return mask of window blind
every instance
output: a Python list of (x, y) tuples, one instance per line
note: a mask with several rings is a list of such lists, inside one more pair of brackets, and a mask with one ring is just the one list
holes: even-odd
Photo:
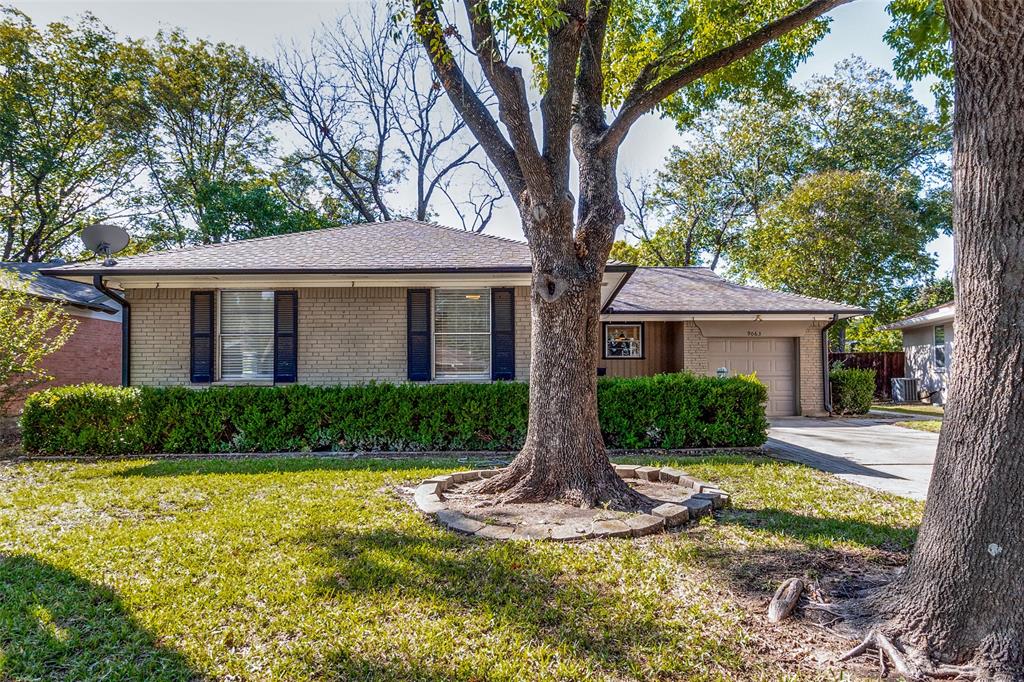
[(436, 379), (490, 379), (491, 330), (491, 310), (490, 291), (486, 289), (475, 290), (463, 289), (439, 289), (434, 292), (434, 374)]
[(274, 306), (275, 296), (273, 291), (221, 291), (220, 299), (221, 379), (274, 379)]

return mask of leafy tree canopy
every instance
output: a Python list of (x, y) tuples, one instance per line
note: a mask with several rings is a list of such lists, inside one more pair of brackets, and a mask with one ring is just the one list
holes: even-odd
[(138, 41), (122, 42), (91, 15), (83, 15), (77, 24), (53, 23), (41, 30), (25, 14), (13, 9), (0, 7), (0, 167), (0, 236), (3, 240), (3, 260), (39, 261), (69, 254), (75, 247), (71, 240), (78, 230), (101, 217), (112, 217), (132, 187), (141, 153), (140, 134), (147, 124), (143, 103), (147, 52)]
[[(722, 258), (732, 261), (731, 273), (740, 278), (768, 283), (780, 280), (779, 272), (759, 272), (763, 259), (743, 256), (752, 247), (751, 231), (770, 228), (769, 217), (778, 216), (780, 203), (797, 201), (792, 195), (802, 182), (805, 187), (835, 185), (838, 172), (872, 176), (878, 204), (898, 195), (901, 201), (887, 212), (899, 211), (899, 224), (912, 217), (920, 229), (899, 233), (914, 240), (907, 248), (920, 253), (926, 240), (950, 229), (948, 153), (950, 148), (950, 131), (913, 98), (908, 87), (896, 85), (888, 74), (856, 58), (842, 61), (832, 74), (817, 77), (784, 98), (753, 96), (740, 103), (728, 103), (694, 121), (692, 141), (686, 146), (674, 148), (652, 191), (641, 196), (630, 194), (645, 206), (633, 208), (626, 229), (636, 242), (616, 244), (615, 257), (640, 264), (717, 266)], [(859, 285), (827, 297), (864, 305), (877, 305), (877, 297), (861, 298), (864, 287)], [(823, 293), (793, 288), (800, 293), (819, 296)], [(915, 258), (909, 272), (914, 273), (920, 261)], [(851, 198), (855, 208), (865, 197)], [(789, 260), (792, 267), (800, 268), (799, 261)]]

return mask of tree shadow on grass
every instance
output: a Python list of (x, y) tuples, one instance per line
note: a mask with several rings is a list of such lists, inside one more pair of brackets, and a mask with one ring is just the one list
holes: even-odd
[(0, 680), (88, 680), (189, 681), (206, 679), (192, 670), (183, 655), (171, 648), (158, 644), (154, 636), (134, 621), (111, 590), (82, 579), (73, 573), (26, 555), (0, 555)]
[(917, 527), (878, 523), (848, 518), (810, 516), (773, 508), (757, 509), (729, 508), (720, 513), (717, 520), (719, 524), (740, 526), (753, 530), (762, 530), (780, 534), (812, 545), (836, 542), (848, 542), (886, 551), (907, 552), (912, 548), (917, 536)]
[[(480, 638), (489, 649), (486, 660), (466, 661), (458, 648), (438, 652), (397, 654), (393, 660), (367, 659), (358, 642), (347, 642), (327, 657), (333, 680), (390, 679), (399, 680), (488, 679), (488, 664), (521, 666), (516, 676), (529, 679), (532, 661), (525, 647), (544, 652), (539, 655), (565, 657), (588, 669), (596, 668), (629, 677), (636, 672), (636, 661), (680, 638), (685, 628), (701, 626), (699, 622), (666, 619), (657, 594), (636, 594), (619, 590), (616, 579), (603, 579), (595, 566), (578, 575), (568, 562), (543, 556), (543, 545), (472, 540), (446, 532), (417, 534), (400, 529), (369, 529), (363, 532), (335, 531), (319, 533), (306, 540), (324, 553), (323, 563), (332, 567), (332, 575), (318, 586), (324, 593), (355, 598), (372, 609), (386, 603), (386, 618), (395, 619), (392, 631), (399, 632), (404, 623), (430, 623), (444, 648), (465, 634), (460, 625), (472, 630), (483, 628)], [(508, 653), (507, 660), (492, 660), (492, 656)], [(449, 662), (440, 667), (437, 662), (450, 655)]]
[(792, 577), (803, 577), (822, 581), (823, 591), (846, 597), (867, 586), (885, 582), (895, 569), (905, 564), (917, 535), (916, 527), (877, 523), (845, 518), (808, 516), (772, 508), (754, 510), (741, 508), (724, 510), (716, 519), (716, 529), (728, 531), (730, 526), (779, 535), (781, 541), (751, 541), (744, 536), (741, 542), (725, 543), (710, 540), (715, 527), (701, 527), (693, 531), (694, 539), (706, 547), (702, 554), (707, 568), (730, 585), (730, 589), (749, 598), (767, 600), (782, 581)]

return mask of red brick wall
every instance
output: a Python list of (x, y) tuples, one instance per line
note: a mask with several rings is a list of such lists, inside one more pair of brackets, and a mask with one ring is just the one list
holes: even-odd
[(121, 323), (114, 321), (74, 316), (78, 324), (75, 332), (62, 348), (43, 360), (42, 365), (55, 379), (49, 386), (68, 385), (88, 382), (115, 385), (119, 385), (121, 380)]
[[(54, 377), (54, 381), (32, 388), (31, 393), (48, 387), (84, 383), (95, 383), (119, 385), (121, 381), (121, 323), (114, 321), (73, 315), (73, 319), (78, 323), (74, 333), (61, 349), (43, 359), (41, 364), (50, 375)], [(20, 412), (20, 404), (14, 403), (11, 408), (14, 413)]]

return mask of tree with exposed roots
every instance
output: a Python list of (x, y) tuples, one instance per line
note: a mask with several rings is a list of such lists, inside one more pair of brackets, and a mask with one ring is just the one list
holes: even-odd
[[(532, 256), (530, 407), (525, 447), (506, 470), (479, 487), (506, 502), (558, 501), (574, 505), (635, 509), (642, 500), (615, 473), (607, 457), (596, 414), (597, 354), (602, 277), (616, 231), (624, 217), (616, 179), (618, 153), (632, 126), (644, 115), (661, 109), (678, 119), (697, 114), (742, 87), (780, 88), (828, 28), (822, 15), (849, 0), (736, 1), (665, 6), (658, 3), (614, 3), (609, 0), (464, 0), (466, 38), (435, 0), (412, 0), (411, 21), (448, 96), (503, 179), (518, 209)], [(498, 116), (477, 96), (461, 60), (472, 53), (495, 98)], [(523, 71), (512, 62), (519, 57), (532, 61), (535, 82), (542, 91), (536, 130)], [(573, 155), (579, 178), (574, 192), (569, 178)]]
[(998, 680), (1024, 680), (1024, 455), (1024, 125), (1024, 0), (947, 0), (946, 9), (952, 42), (955, 86), (953, 168), (953, 202), (956, 272), (956, 341), (947, 406), (922, 526), (907, 569), (892, 583), (863, 600), (871, 633), (852, 655), (873, 646), (890, 658), (898, 672), (910, 679), (962, 676)]

